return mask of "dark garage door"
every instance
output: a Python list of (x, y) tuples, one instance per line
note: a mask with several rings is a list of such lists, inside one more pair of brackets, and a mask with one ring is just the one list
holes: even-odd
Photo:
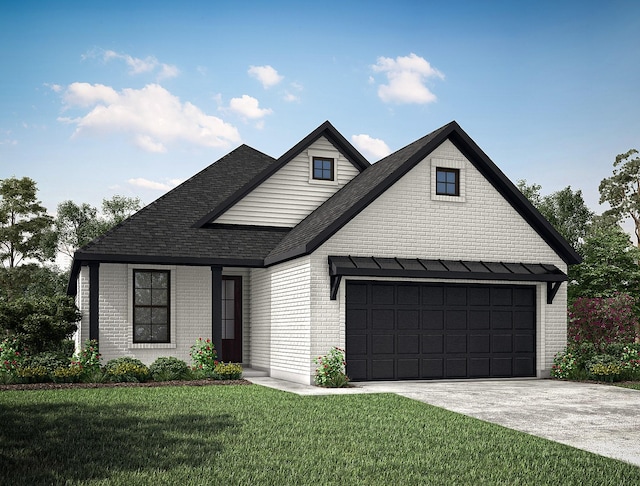
[(535, 322), (535, 286), (441, 284), (397, 282), (346, 281), (346, 333), (347, 373), (352, 380), (388, 380), (498, 377), (535, 377)]

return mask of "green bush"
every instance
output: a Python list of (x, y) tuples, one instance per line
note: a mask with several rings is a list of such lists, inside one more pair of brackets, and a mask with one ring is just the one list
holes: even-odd
[(175, 357), (160, 357), (153, 362), (149, 368), (150, 375), (154, 381), (164, 381), (183, 380), (188, 376), (189, 368), (185, 362)]
[(344, 350), (334, 347), (329, 352), (326, 356), (320, 356), (313, 361), (318, 365), (316, 370), (315, 381), (316, 385), (327, 387), (343, 387), (347, 385), (349, 380), (345, 372), (345, 361)]
[(575, 378), (577, 369), (576, 365), (577, 359), (573, 353), (565, 352), (556, 353), (550, 373), (551, 377), (561, 379), (571, 379)]
[(72, 361), (83, 369), (83, 373), (87, 375), (100, 370), (100, 363), (101, 357), (97, 340), (87, 340), (83, 348), (73, 356)]
[(81, 381), (83, 371), (81, 367), (74, 365), (69, 366), (56, 368), (52, 374), (53, 381), (56, 383), (75, 383)]
[(58, 368), (69, 366), (69, 358), (60, 352), (52, 351), (47, 351), (25, 358), (25, 366), (32, 367), (44, 367), (50, 374)]
[(149, 377), (149, 368), (136, 358), (126, 357), (121, 357), (108, 361), (104, 370), (110, 381), (117, 382), (145, 382)]
[(226, 363), (220, 362), (215, 366), (213, 374), (213, 378), (219, 380), (228, 380), (241, 379), (243, 371), (241, 365), (232, 363)]
[(39, 365), (28, 365), (20, 368), (16, 371), (16, 375), (19, 381), (23, 383), (42, 383), (46, 382), (51, 381), (50, 372), (45, 366)]

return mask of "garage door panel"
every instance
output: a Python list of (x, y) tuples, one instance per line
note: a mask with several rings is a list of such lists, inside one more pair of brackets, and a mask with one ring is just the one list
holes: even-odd
[(394, 318), (395, 320), (395, 311), (387, 309), (373, 309), (371, 317), (371, 328), (375, 330), (393, 330), (395, 327)]
[(397, 329), (399, 330), (420, 329), (420, 313), (419, 309), (413, 309), (409, 310), (399, 309), (397, 312)]
[(513, 336), (510, 334), (494, 334), (492, 337), (492, 353), (513, 353)]
[(488, 357), (480, 357), (476, 358), (470, 358), (469, 363), (470, 377), (476, 378), (485, 377), (489, 377), (491, 374), (491, 359)]
[(469, 336), (469, 353), (491, 353), (491, 342), (489, 334), (473, 334)]
[(444, 351), (444, 335), (438, 334), (440, 335), (422, 335), (422, 352), (425, 354), (442, 354)]
[(536, 288), (532, 286), (485, 284), (423, 283), (359, 281), (354, 283), (347, 281), (346, 329), (347, 371), (353, 380), (373, 380), (463, 378), (535, 376), (536, 351)]
[(440, 358), (435, 358), (431, 359), (422, 359), (421, 362), (422, 369), (421, 378), (432, 379), (444, 378), (444, 359)]
[(445, 376), (448, 378), (463, 378), (467, 377), (467, 358), (447, 358), (445, 364), (446, 368), (446, 372)]
[(528, 358), (526, 357), (518, 357), (514, 359), (514, 376), (519, 377), (524, 377), (531, 376), (535, 374), (535, 362), (533, 357)]
[(492, 358), (492, 365), (491, 376), (500, 377), (509, 377), (513, 376), (512, 359), (511, 357), (507, 357), (503, 358)]
[(368, 348), (367, 344), (368, 340), (368, 335), (364, 334), (348, 334), (346, 338), (346, 346), (351, 356), (360, 355), (364, 355), (368, 354)]
[(353, 330), (364, 330), (368, 328), (368, 311), (365, 309), (347, 309), (346, 316), (347, 328)]
[(371, 363), (371, 380), (381, 380), (394, 379), (396, 378), (395, 367), (395, 360), (391, 359), (374, 359)]
[(516, 334), (514, 337), (514, 353), (533, 353), (535, 350), (535, 339), (533, 335), (529, 334)]
[(422, 329), (429, 330), (440, 330), (444, 329), (444, 310), (423, 310), (422, 315)]
[(488, 310), (468, 310), (468, 328), (472, 330), (491, 329), (491, 312)]
[(513, 291), (511, 287), (499, 287), (495, 286), (491, 288), (491, 306), (509, 306), (513, 305)]
[(492, 311), (491, 316), (491, 327), (494, 329), (513, 329), (513, 313), (510, 311)]
[(397, 367), (398, 379), (416, 379), (420, 378), (420, 361), (419, 357), (414, 359), (398, 359), (397, 363)]
[(440, 306), (444, 305), (444, 287), (440, 286), (424, 286), (421, 288), (422, 304), (424, 306)]
[(372, 286), (372, 290), (371, 294), (372, 298), (372, 303), (376, 305), (395, 305), (395, 285), (385, 285), (377, 284)]
[(468, 305), (476, 307), (486, 307), (490, 306), (490, 289), (486, 287), (479, 287), (470, 287), (467, 292), (468, 298)]
[(446, 302), (446, 306), (467, 306), (467, 287), (457, 287), (449, 286), (445, 288)]
[(461, 335), (457, 334), (447, 334), (445, 339), (446, 345), (446, 353), (467, 353), (467, 335), (465, 334)]
[(395, 354), (395, 335), (391, 334), (372, 334), (371, 337), (371, 351), (374, 355)]
[(416, 355), (420, 353), (420, 340), (418, 335), (412, 334), (405, 335), (397, 335), (397, 354), (416, 354)]
[(401, 285), (397, 287), (397, 303), (400, 305), (420, 305), (420, 290), (418, 286), (412, 285)]
[(535, 330), (535, 313), (532, 311), (515, 311), (513, 314), (513, 325), (514, 329), (526, 329)]

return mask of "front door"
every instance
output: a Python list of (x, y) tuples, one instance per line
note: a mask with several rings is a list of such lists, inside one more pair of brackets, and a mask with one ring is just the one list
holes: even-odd
[(220, 359), (229, 362), (242, 363), (242, 277), (232, 276), (222, 276), (222, 347)]

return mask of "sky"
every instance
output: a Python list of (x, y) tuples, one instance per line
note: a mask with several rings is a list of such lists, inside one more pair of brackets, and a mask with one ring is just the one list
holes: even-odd
[(39, 198), (52, 215), (63, 200), (100, 206), (102, 200), (117, 194), (140, 198), (146, 205), (243, 143), (277, 158), (327, 119), (372, 163), (454, 119), (513, 182), (522, 179), (541, 185), (543, 195), (568, 187), (582, 190), (587, 205), (600, 214), (598, 182), (611, 175), (616, 155), (640, 146), (640, 2), (634, 1), (386, 1), (188, 1), (19, 1), (0, 3), (0, 179), (26, 176), (36, 180)]

